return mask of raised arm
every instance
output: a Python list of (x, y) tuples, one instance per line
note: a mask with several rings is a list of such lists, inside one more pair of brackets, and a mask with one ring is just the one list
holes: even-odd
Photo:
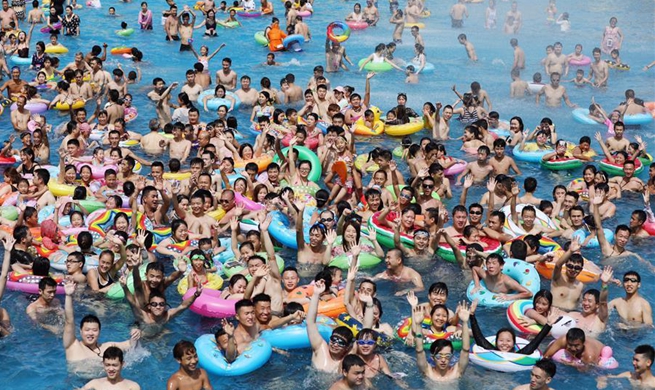
[(602, 219), (599, 210), (598, 205), (602, 203), (605, 194), (601, 191), (596, 191), (594, 198), (592, 200), (592, 205), (591, 212), (593, 216), (597, 229), (597, 236), (600, 247), (603, 255), (608, 257), (613, 252), (612, 245), (608, 241), (605, 235), (602, 225)]
[(72, 295), (75, 293), (76, 283), (71, 279), (66, 280), (64, 287), (66, 296), (65, 299), (65, 320), (63, 338), (63, 344), (64, 350), (66, 350), (73, 345), (76, 340), (75, 328), (74, 323), (74, 314), (73, 299)]
[(613, 278), (613, 271), (612, 267), (608, 265), (604, 267), (603, 271), (600, 277), (601, 283), (601, 290), (599, 300), (598, 316), (601, 321), (606, 324), (609, 316), (608, 303), (609, 288), (608, 284)]
[(5, 249), (4, 256), (1, 273), (0, 274), (0, 301), (1, 303), (4, 292), (6, 286), (8, 273), (10, 266), (11, 249), (13, 248), (15, 241), (12, 236), (5, 236), (3, 240), (3, 244)]
[(307, 332), (313, 352), (316, 354), (325, 342), (318, 330), (316, 321), (320, 296), (326, 289), (325, 283), (322, 279), (315, 283), (312, 297), (310, 301), (308, 313), (306, 319)]

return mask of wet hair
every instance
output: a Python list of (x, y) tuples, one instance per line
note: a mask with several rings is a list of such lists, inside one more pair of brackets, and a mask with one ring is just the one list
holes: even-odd
[(283, 316), (285, 317), (293, 314), (300, 311), (300, 312), (304, 312), (304, 308), (303, 307), (300, 303), (296, 302), (289, 302), (284, 308)]
[(566, 336), (566, 340), (569, 341), (575, 341), (579, 340), (583, 342), (583, 344), (586, 340), (585, 332), (581, 329), (576, 327), (577, 328), (572, 328), (567, 331)]
[[(509, 250), (512, 257), (517, 259), (524, 260), (527, 258), (527, 245), (524, 237), (524, 240), (516, 240), (512, 241), (511, 245)], [(538, 245), (538, 241), (537, 239), (537, 243)]]
[(537, 302), (539, 298), (544, 298), (548, 301), (549, 305), (549, 307), (552, 306), (553, 299), (553, 295), (552, 294), (549, 290), (545, 289), (541, 289), (534, 295), (533, 302), (533, 306), (536, 306), (536, 302)]
[(437, 354), (442, 350), (447, 347), (448, 347), (453, 351), (454, 349), (451, 341), (446, 339), (439, 339), (435, 341), (430, 345), (430, 354), (433, 355)]
[[(553, 361), (553, 360), (547, 358), (543, 358), (535, 363), (535, 367), (542, 369), (546, 374), (548, 377), (552, 378), (555, 376), (557, 369), (556, 370), (556, 365)], [(652, 351), (652, 346), (651, 349)]]
[(39, 290), (43, 291), (48, 287), (55, 288), (57, 287), (57, 283), (53, 278), (49, 277), (44, 277), (39, 281), (38, 286)]
[(363, 359), (359, 356), (355, 354), (349, 354), (344, 357), (344, 358), (341, 365), (342, 371), (348, 373), (353, 366), (362, 367), (366, 367), (366, 364)]
[(428, 294), (444, 292), (447, 296), (448, 294), (448, 288), (445, 282), (437, 282), (435, 283), (434, 283), (430, 286)]
[(652, 365), (655, 358), (655, 350), (651, 345), (647, 345), (643, 344), (645, 345), (639, 345), (639, 346), (635, 348), (634, 353), (636, 354), (640, 354), (645, 355), (646, 359), (651, 361), (649, 365), (648, 364), (649, 369)]
[(84, 325), (84, 324), (89, 323), (94, 324), (92, 323), (98, 324), (98, 329), (101, 330), (101, 323), (98, 317), (90, 314), (83, 317), (80, 323), (80, 329), (82, 329)]
[(181, 360), (183, 356), (189, 353), (195, 353), (196, 349), (193, 343), (189, 341), (185, 340), (181, 340), (174, 345), (173, 352), (173, 357), (177, 360)]

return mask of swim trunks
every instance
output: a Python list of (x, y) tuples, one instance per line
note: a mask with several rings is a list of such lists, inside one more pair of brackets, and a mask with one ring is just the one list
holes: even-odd
[(180, 48), (179, 50), (180, 52), (187, 51), (191, 51), (191, 45), (189, 44), (180, 44)]
[(178, 35), (174, 35), (169, 38), (167, 35), (166, 40), (168, 41), (179, 41), (180, 39)]
[(456, 20), (451, 18), (451, 24), (452, 28), (462, 28), (463, 26), (463, 20)]

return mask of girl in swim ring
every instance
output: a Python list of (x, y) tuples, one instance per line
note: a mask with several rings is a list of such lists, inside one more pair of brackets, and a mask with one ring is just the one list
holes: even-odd
[(360, 3), (356, 3), (353, 8), (353, 12), (347, 15), (345, 18), (346, 21), (361, 22), (364, 20), (364, 16), (362, 12), (361, 11), (361, 5)]
[(253, 107), (250, 119), (252, 123), (256, 123), (258, 118), (261, 116), (265, 116), (270, 118), (275, 110), (271, 100), (270, 95), (267, 91), (263, 91), (259, 93), (257, 103)]
[(543, 289), (536, 293), (533, 299), (533, 308), (526, 311), (525, 316), (518, 317), (518, 322), (526, 328), (532, 325), (536, 324), (544, 326), (550, 321), (551, 323), (556, 321), (560, 317), (566, 313), (556, 307), (552, 306), (553, 295), (549, 290)]
[(223, 299), (231, 299), (238, 300), (242, 299), (247, 285), (247, 280), (244, 275), (239, 274), (235, 274), (230, 278), (229, 282), (229, 286), (222, 291), (220, 298)]
[(516, 335), (513, 329), (509, 328), (502, 328), (496, 332), (495, 346), (484, 337), (474, 313), (477, 306), (477, 299), (471, 306), (471, 314), (470, 319), (473, 336), (477, 345), (487, 350), (529, 355), (536, 351), (541, 342), (550, 333), (552, 321), (548, 320), (536, 337), (527, 345), (520, 349), (516, 350)]
[(206, 269), (205, 264), (210, 262), (206, 257), (205, 253), (199, 249), (193, 249), (190, 254), (189, 257), (191, 261), (191, 272), (187, 275), (188, 287), (191, 288), (197, 287), (198, 284), (204, 284), (208, 282), (208, 278)]
[(230, 107), (227, 111), (231, 111), (235, 104), (235, 100), (233, 97), (226, 95), (226, 90), (224, 86), (219, 84), (215, 88), (214, 94), (205, 96), (202, 101), (203, 106), (205, 111), (209, 111), (207, 105), (207, 101), (211, 99), (225, 99), (230, 101), (231, 103)]

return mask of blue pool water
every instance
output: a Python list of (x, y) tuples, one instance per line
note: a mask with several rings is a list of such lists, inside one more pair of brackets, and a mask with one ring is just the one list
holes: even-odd
[[(516, 115), (523, 117), (526, 127), (534, 128), (543, 116), (554, 119), (561, 137), (576, 141), (582, 135), (591, 135), (598, 129), (574, 123), (569, 109), (535, 108), (533, 99), (513, 100), (508, 99), (512, 53), (508, 35), (502, 34), (502, 24), (510, 3), (498, 3), (498, 29), (490, 31), (483, 29), (485, 4), (469, 4), (470, 17), (462, 30), (451, 30), (448, 14), (452, 2), (428, 3), (432, 13), (422, 34), (426, 43), (427, 60), (436, 65), (436, 73), (422, 76), (420, 85), (406, 85), (400, 73), (380, 74), (372, 80), (372, 102), (385, 110), (394, 107), (397, 92), (408, 92), (410, 106), (418, 111), (425, 101), (452, 103), (455, 97), (449, 88), (455, 83), (462, 92), (476, 79), (490, 95), (494, 107), (504, 119)], [(525, 25), (517, 37), (528, 58), (522, 79), (530, 79), (534, 72), (544, 70), (539, 64), (547, 45), (561, 40), (566, 54), (572, 52), (576, 43), (583, 44), (585, 54), (590, 55), (593, 47), (599, 46), (603, 30), (611, 16), (616, 16), (625, 36), (621, 58), (633, 68), (628, 72), (612, 72), (607, 90), (568, 87), (571, 100), (583, 107), (588, 106), (592, 96), (609, 111), (622, 100), (625, 89), (632, 88), (646, 101), (655, 101), (655, 71), (642, 72), (641, 68), (655, 59), (653, 36), (653, 1), (629, 2), (609, 0), (592, 2), (558, 1), (558, 9), (571, 15), (572, 31), (563, 35), (557, 26), (546, 26), (544, 10), (548, 1), (520, 1)], [(101, 10), (80, 9), (82, 37), (61, 39), (71, 52), (62, 58), (62, 64), (68, 63), (77, 51), (87, 52), (92, 44), (108, 43), (110, 48), (124, 44), (139, 47), (144, 53), (143, 82), (129, 88), (140, 111), (139, 118), (128, 126), (130, 130), (145, 133), (148, 120), (154, 116), (154, 107), (145, 97), (153, 77), (161, 76), (169, 83), (184, 80), (184, 73), (196, 61), (190, 53), (178, 54), (178, 43), (166, 43), (156, 16), (154, 32), (138, 32), (128, 39), (120, 38), (113, 33), (124, 19), (134, 28), (139, 3), (104, 2)], [(261, 77), (268, 76), (275, 87), (285, 74), (294, 73), (299, 85), (304, 87), (316, 64), (324, 65), (325, 25), (350, 13), (354, 2), (316, 1), (316, 16), (306, 19), (314, 38), (301, 53), (279, 53), (276, 59), (285, 66), (270, 68), (259, 65), (266, 58), (267, 50), (255, 44), (252, 34), (263, 29), (268, 19), (243, 19), (243, 29), (219, 30), (219, 38), (202, 38), (202, 30), (196, 30), (195, 47), (206, 44), (213, 50), (222, 42), (228, 44), (209, 65), (213, 76), (223, 56), (233, 58), (233, 69), (240, 75), (249, 74), (256, 88)], [(67, 371), (60, 339), (32, 325), (23, 313), (28, 300), (21, 294), (7, 292), (2, 304), (11, 314), (15, 330), (14, 335), (0, 341), (0, 373), (4, 388), (17, 389), (46, 388), (65, 389), (82, 386), (88, 378)], [(172, 321), (166, 334), (155, 340), (143, 342), (137, 351), (127, 355), (128, 363), (124, 376), (138, 381), (143, 389), (161, 389), (178, 366), (172, 357), (172, 346), (181, 339), (194, 340), (200, 335), (211, 331), (218, 322), (187, 312)], [(334, 378), (314, 371), (310, 366), (310, 351), (298, 351), (287, 356), (275, 354), (268, 364), (254, 374), (236, 378), (211, 378), (215, 388), (247, 387), (273, 389), (327, 388)], [(103, 323), (102, 341), (127, 339), (133, 318), (126, 303), (99, 301), (90, 295), (84, 295), (85, 304), (76, 304), (76, 323), (85, 313), (99, 313)], [(378, 27), (352, 33), (346, 44), (347, 52), (354, 63), (371, 53), (376, 44), (390, 42), (389, 10), (386, 2), (380, 2), (381, 21)], [(452, 309), (463, 298), (467, 283), (453, 265), (439, 261), (417, 263), (409, 260), (408, 264), (421, 271), (426, 285), (438, 281), (447, 281), (450, 289), (449, 305)], [(633, 348), (642, 343), (655, 344), (652, 330), (626, 333), (611, 325), (600, 341), (613, 346), (622, 369), (629, 369)], [(489, 372), (469, 364), (465, 378), (452, 388), (473, 389), (484, 383), (484, 389), (506, 389), (529, 380), (528, 372), (512, 375)], [(411, 388), (432, 387), (418, 376), (413, 352), (399, 345), (385, 355), (393, 371), (408, 373), (406, 380)], [(384, 297), (385, 321), (393, 324), (410, 313), (405, 299), (392, 296), (401, 286), (381, 282), (378, 293)], [(537, 195), (548, 199), (553, 183), (565, 184), (581, 174), (542, 172), (537, 165), (520, 164), (523, 173), (540, 179)], [(551, 386), (555, 388), (594, 388), (597, 372), (580, 373), (558, 365), (559, 371)], [(654, 275), (632, 258), (612, 263), (618, 276), (631, 269), (639, 269), (642, 275), (642, 296), (651, 297), (655, 294)], [(629, 212), (641, 208), (641, 196), (627, 195), (616, 203), (620, 211), (606, 225), (611, 227), (628, 221)], [(503, 310), (478, 310), (481, 324), (488, 334), (507, 324)], [(332, 85), (352, 85), (362, 93), (365, 74), (354, 71), (328, 75)], [(455, 38), (463, 31), (478, 50), (479, 63), (471, 64)], [(367, 151), (376, 146), (395, 147), (399, 140), (380, 137), (358, 140), (358, 151)], [(629, 139), (638, 133), (645, 138), (651, 152), (655, 151), (655, 125), (627, 131)], [(407, 29), (395, 56), (407, 59), (413, 57), (413, 40)], [(653, 239), (646, 239), (629, 247), (650, 261), (654, 254)], [(0, 119), (0, 137), (5, 140), (12, 131), (7, 112)], [(121, 61), (125, 70), (131, 70), (131, 64), (119, 57), (109, 56), (104, 68), (110, 71)], [(57, 125), (68, 118), (57, 112), (48, 112), (48, 122)], [(458, 141), (449, 141), (446, 146), (452, 155), (461, 157)], [(382, 390), (396, 388), (396, 384), (381, 378), (375, 385)], [(248, 126), (249, 111), (242, 110), (236, 114), (242, 126)], [(469, 201), (478, 200), (484, 189), (476, 186), (469, 194)], [(601, 256), (597, 250), (585, 250), (584, 256), (598, 262)], [(111, 4), (123, 18), (111, 19), (105, 16)], [(149, 6), (157, 16), (165, 5), (163, 1)], [(446, 203), (450, 210), (456, 204), (461, 190), (455, 189), (454, 199)], [(172, 304), (180, 301), (174, 288), (167, 293)], [(610, 298), (622, 295), (623, 289), (610, 287)], [(279, 18), (283, 18), (281, 1), (273, 1)], [(296, 254), (286, 249), (282, 254), (293, 263)], [(451, 136), (461, 136), (461, 127), (454, 123)], [(614, 389), (629, 388), (627, 383), (615, 382)], [(47, 37), (36, 32), (31, 43)], [(422, 131), (413, 138), (429, 135)], [(209, 120), (208, 114), (203, 113), (201, 119)], [(543, 280), (542, 287), (548, 288), (549, 283)]]

